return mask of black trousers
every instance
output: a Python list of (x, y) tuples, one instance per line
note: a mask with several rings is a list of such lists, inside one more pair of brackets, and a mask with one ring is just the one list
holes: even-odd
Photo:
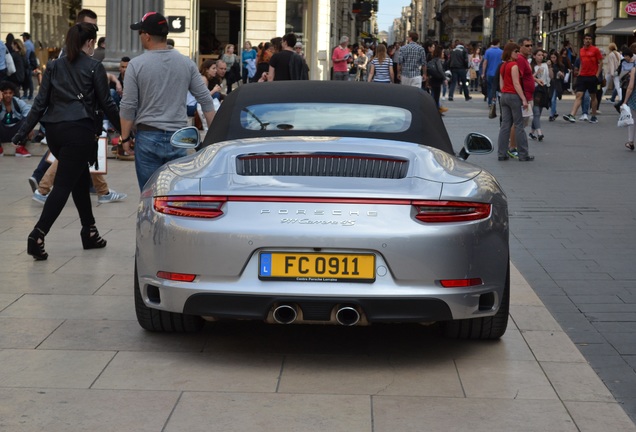
[(47, 123), (47, 134), (48, 147), (58, 161), (58, 167), (52, 190), (46, 201), (41, 215), (35, 227), (41, 229), (45, 234), (49, 232), (54, 222), (58, 218), (71, 194), (83, 227), (87, 227), (95, 224), (89, 190), (91, 182), (88, 162), (95, 147), (95, 135), (92, 119), (83, 119), (77, 121), (53, 123)]
[(440, 100), (442, 83), (441, 81), (433, 80), (429, 78), (430, 79), (429, 86), (430, 84), (431, 93), (435, 101), (437, 107), (440, 108)]
[(17, 132), (24, 121), (24, 117), (16, 123), (11, 125), (6, 125), (0, 122), (0, 143), (5, 142), (10, 142), (13, 137)]

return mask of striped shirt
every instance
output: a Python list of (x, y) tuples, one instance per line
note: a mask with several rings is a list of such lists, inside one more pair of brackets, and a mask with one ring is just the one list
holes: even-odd
[(393, 61), (388, 56), (383, 63), (379, 62), (378, 58), (374, 58), (371, 62), (374, 69), (373, 82), (391, 83), (390, 73), (389, 69), (393, 67)]

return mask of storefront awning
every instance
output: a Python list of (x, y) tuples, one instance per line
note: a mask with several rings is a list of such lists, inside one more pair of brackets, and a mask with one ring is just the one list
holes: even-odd
[(636, 19), (621, 19), (617, 18), (612, 21), (608, 24), (601, 28), (596, 30), (596, 34), (616, 35), (620, 35), (633, 36), (633, 33), (636, 28)]
[(575, 28), (584, 24), (583, 20), (579, 21), (577, 21), (564, 26), (548, 32), (548, 34), (561, 33), (571, 33), (576, 31)]
[(582, 24), (579, 26), (575, 28), (574, 32), (577, 32), (586, 29), (595, 25), (596, 25), (596, 19), (592, 19), (594, 20), (591, 20), (586, 23)]

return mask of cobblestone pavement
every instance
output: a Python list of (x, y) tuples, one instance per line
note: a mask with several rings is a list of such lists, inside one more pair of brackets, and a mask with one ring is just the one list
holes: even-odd
[[(545, 137), (543, 142), (529, 140), (531, 153), (537, 157), (532, 163), (519, 163), (514, 160), (499, 163), (495, 154), (471, 159), (495, 174), (508, 194), (511, 216), (511, 259), (559, 323), (632, 418), (636, 419), (636, 276), (633, 266), (636, 253), (636, 190), (633, 185), (636, 168), (636, 153), (626, 149), (627, 129), (616, 127), (618, 116), (610, 103), (602, 102), (598, 125), (586, 122), (568, 123), (561, 118), (572, 109), (573, 96), (566, 96), (556, 105), (560, 116), (555, 122), (549, 122), (545, 110), (541, 120)], [(483, 132), (496, 142), (498, 136), (499, 118), (491, 120), (487, 118), (486, 104), (475, 96), (471, 102), (464, 102), (463, 98), (445, 104), (450, 109), (444, 120), (454, 142), (459, 144), (468, 130)]]
[[(32, 200), (27, 180), (38, 158), (0, 157), (0, 398), (0, 431), (268, 431), (471, 431), (636, 431), (623, 406), (630, 412), (627, 371), (630, 332), (611, 330), (610, 324), (628, 329), (635, 284), (627, 266), (633, 255), (633, 157), (622, 146), (624, 130), (619, 131), (602, 114), (599, 124), (545, 124), (546, 142), (531, 147), (538, 160), (532, 163), (498, 162), (493, 154), (469, 159), (495, 172), (510, 197), (512, 237), (512, 301), (509, 329), (502, 340), (493, 342), (450, 341), (439, 337), (433, 328), (414, 325), (378, 325), (352, 328), (321, 326), (274, 326), (249, 322), (211, 322), (202, 332), (190, 335), (150, 334), (136, 324), (132, 292), (135, 215), (138, 195), (132, 162), (108, 160), (108, 186), (130, 195), (126, 202), (103, 204), (94, 208), (100, 233), (109, 241), (105, 250), (81, 250), (78, 217), (70, 201), (47, 238), (48, 261), (36, 262), (26, 255), (26, 238), (43, 207)], [(475, 98), (471, 102), (455, 99), (445, 119), (453, 139), (459, 144), (468, 131), (477, 130), (496, 138), (497, 121), (486, 119), (486, 108)], [(29, 145), (32, 153), (43, 153), (40, 145)]]

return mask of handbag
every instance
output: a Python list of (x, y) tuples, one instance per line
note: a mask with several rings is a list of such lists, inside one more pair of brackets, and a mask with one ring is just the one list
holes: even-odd
[(16, 72), (16, 67), (13, 58), (6, 47), (5, 46), (5, 50), (6, 52), (5, 57), (7, 72), (6, 72), (8, 77)]
[(533, 96), (534, 107), (535, 106), (543, 108), (549, 108), (551, 103), (549, 95), (546, 86), (542, 86), (538, 85), (535, 89)]
[(621, 110), (619, 118), (617, 125), (619, 127), (626, 127), (634, 124), (634, 121), (631, 112), (630, 107), (625, 104), (621, 105)]

